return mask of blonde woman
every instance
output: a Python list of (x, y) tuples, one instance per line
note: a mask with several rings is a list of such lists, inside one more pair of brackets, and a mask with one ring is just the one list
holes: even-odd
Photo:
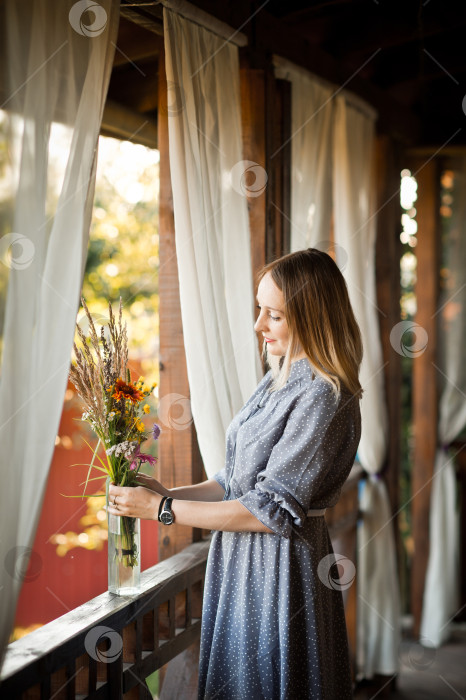
[(227, 429), (225, 466), (212, 478), (200, 484), (168, 490), (150, 477), (141, 477), (142, 486), (132, 489), (110, 486), (110, 495), (118, 504), (109, 508), (115, 515), (129, 515), (213, 530), (205, 581), (199, 674), (199, 699), (234, 700), (345, 700), (353, 697), (342, 593), (331, 585), (333, 552), (324, 516), (325, 509), (335, 504), (353, 464), (360, 437), (360, 384), (357, 376), (362, 356), (361, 338), (341, 272), (330, 256), (313, 248), (283, 256), (259, 271), (257, 297), (259, 313), (254, 329), (264, 336), (264, 357), (270, 368)]

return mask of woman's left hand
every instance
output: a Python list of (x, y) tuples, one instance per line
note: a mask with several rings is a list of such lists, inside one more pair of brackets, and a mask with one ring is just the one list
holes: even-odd
[(138, 517), (136, 518), (157, 520), (159, 505), (162, 497), (161, 495), (142, 486), (132, 487), (123, 487), (110, 483), (109, 488), (109, 500), (107, 512), (114, 515), (121, 516)]

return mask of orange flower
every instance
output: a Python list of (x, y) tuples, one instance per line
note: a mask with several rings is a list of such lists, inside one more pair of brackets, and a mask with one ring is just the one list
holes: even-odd
[(115, 390), (112, 396), (117, 400), (125, 399), (130, 401), (133, 403), (138, 403), (145, 397), (134, 385), (125, 383), (122, 379), (118, 378), (115, 385)]

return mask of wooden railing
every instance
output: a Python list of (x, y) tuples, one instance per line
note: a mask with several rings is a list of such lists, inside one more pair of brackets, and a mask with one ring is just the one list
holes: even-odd
[(48, 624), (9, 645), (0, 676), (0, 698), (7, 700), (38, 698), (42, 700), (87, 699), (109, 698), (116, 700), (123, 698), (138, 698), (144, 700), (152, 698), (144, 679), (190, 646), (200, 636), (202, 593), (209, 542), (202, 541), (191, 545), (181, 552), (143, 572), (141, 592), (135, 597), (119, 597), (106, 592)]
[[(81, 700), (107, 698), (114, 700), (148, 700), (152, 697), (145, 682), (147, 677), (200, 639), (202, 596), (209, 541), (203, 540), (189, 546), (179, 553), (141, 573), (142, 591), (134, 597), (121, 597), (105, 593), (9, 645), (0, 676), (0, 698), (7, 700)], [(335, 551), (356, 563), (356, 530), (358, 515), (358, 483), (363, 469), (355, 465), (335, 507), (327, 511), (326, 519)], [(352, 659), (354, 663), (356, 637), (356, 585), (343, 592)]]

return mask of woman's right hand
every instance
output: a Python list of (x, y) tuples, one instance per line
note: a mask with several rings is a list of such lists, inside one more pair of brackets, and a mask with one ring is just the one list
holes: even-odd
[(138, 473), (136, 476), (136, 479), (139, 485), (149, 489), (163, 496), (170, 496), (170, 490), (165, 487), (158, 481), (152, 477), (142, 473)]

